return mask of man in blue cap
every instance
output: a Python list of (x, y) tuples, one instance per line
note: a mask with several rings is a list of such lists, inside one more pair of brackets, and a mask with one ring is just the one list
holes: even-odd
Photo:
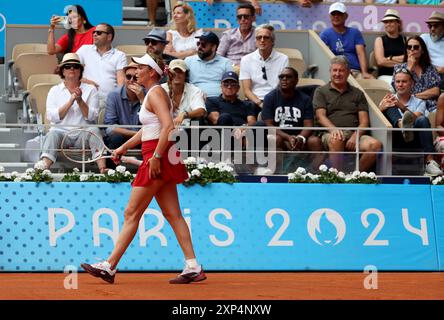
[(223, 57), (216, 53), (219, 43), (219, 38), (215, 33), (206, 31), (197, 38), (197, 54), (186, 58), (185, 62), (190, 70), (189, 77), (190, 82), (201, 89), (207, 97), (218, 97), (221, 93), (220, 81), (219, 81), (226, 72), (233, 71), (231, 62), (228, 58)]

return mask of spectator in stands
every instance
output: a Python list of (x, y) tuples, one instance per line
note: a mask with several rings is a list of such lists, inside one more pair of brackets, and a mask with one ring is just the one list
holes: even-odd
[(246, 98), (256, 104), (256, 116), (262, 109), (264, 96), (272, 90), (276, 88), (279, 83), (278, 75), (282, 72), (283, 69), (289, 65), (289, 60), (287, 56), (273, 49), (275, 42), (274, 26), (264, 24), (257, 27), (255, 31), (256, 46), (257, 50), (241, 58), (240, 75), (239, 79), (241, 80)]
[(197, 29), (193, 10), (191, 6), (185, 3), (178, 3), (173, 9), (173, 24), (171, 28), (167, 33), (167, 37), (168, 43), (164, 52), (176, 58), (183, 59), (187, 57), (195, 55), (197, 53), (196, 38), (203, 34), (203, 29)]
[(437, 157), (441, 159), (440, 160), (441, 165), (441, 169), (444, 170), (444, 93), (442, 93), (438, 99), (436, 116), (435, 121), (435, 127), (441, 131), (437, 131), (437, 137), (435, 140), (434, 144), (436, 151), (437, 152), (442, 153)]
[(175, 126), (186, 125), (184, 126), (189, 126), (192, 120), (199, 121), (203, 118), (206, 112), (204, 97), (203, 92), (196, 86), (187, 82), (189, 70), (183, 59), (176, 59), (170, 62), (168, 70), (168, 82), (161, 85), (168, 94), (173, 106), (173, 121)]
[(256, 20), (254, 7), (249, 3), (247, 4), (240, 4), (237, 9), (237, 19), (239, 24), (239, 28), (234, 28), (224, 31), (222, 35), (217, 53), (230, 59), (236, 72), (239, 73), (239, 67), (241, 58), (246, 55), (256, 50), (255, 33), (253, 22)]
[[(43, 146), (43, 152), (41, 156), (41, 162), (47, 170), (56, 161), (57, 155), (57, 149), (60, 149), (61, 142), (65, 133), (70, 130), (75, 129), (72, 125), (80, 126), (85, 126), (96, 123), (98, 115), (98, 95), (97, 90), (94, 86), (81, 82), (84, 67), (81, 63), (77, 54), (73, 53), (68, 53), (63, 56), (62, 62), (59, 66), (59, 74), (63, 81), (59, 84), (51, 88), (47, 96), (46, 109), (46, 116), (52, 125), (59, 125), (56, 127), (51, 127), (45, 138)], [(97, 162), (100, 172), (104, 173), (106, 169), (105, 159), (99, 159)], [(90, 130), (101, 137), (100, 130), (96, 127), (91, 127)], [(91, 150), (98, 149), (98, 147), (91, 146)], [(70, 125), (70, 127), (63, 127), (63, 125)]]
[[(313, 107), (311, 98), (295, 87), (298, 82), (298, 71), (291, 67), (286, 67), (279, 75), (279, 86), (266, 95), (265, 94), (262, 115), (262, 119), (267, 126), (277, 127), (281, 128), (276, 131), (276, 147), (278, 150), (293, 151), (300, 151), (304, 150), (315, 151), (322, 151), (322, 145), (321, 140), (317, 135), (312, 135), (312, 131), (308, 129), (304, 129), (304, 127), (314, 127), (314, 122)], [(323, 159), (322, 154), (315, 156), (313, 163), (313, 168), (317, 170)], [(298, 128), (298, 130), (293, 130), (290, 128)]]
[(441, 79), (440, 88), (444, 90), (444, 13), (436, 11), (434, 11), (426, 22), (430, 31), (427, 33), (421, 35), (421, 37), (425, 42), (429, 52), (431, 60), (431, 62), (435, 67), (440, 75)]
[(68, 31), (66, 34), (59, 38), (56, 43), (54, 32), (56, 24), (62, 22), (63, 17), (53, 15), (50, 20), (50, 27), (48, 31), (47, 47), (47, 51), (50, 55), (62, 53), (76, 52), (83, 44), (93, 44), (93, 32), (95, 28), (88, 20), (85, 10), (79, 5), (72, 5), (66, 10), (67, 20), (64, 26)]
[[(301, 7), (306, 8), (311, 8), (313, 4), (315, 4), (323, 1), (321, 0), (296, 0), (296, 1)], [(255, 10), (255, 13), (259, 15), (263, 14), (262, 13), (262, 9), (260, 5), (259, 1), (255, 0), (247, 0), (252, 3), (251, 4)], [(207, 4), (212, 5), (214, 1), (215, 0), (206, 0)], [(288, 0), (282, 0), (285, 2)], [(288, 1), (288, 3), (291, 3), (291, 1)]]
[(155, 27), (156, 25), (156, 16), (158, 4), (158, 0), (145, 0), (148, 13), (148, 21), (147, 26), (150, 27)]
[(219, 96), (221, 92), (220, 84), (220, 80), (225, 72), (233, 70), (230, 60), (217, 54), (217, 50), (219, 43), (219, 38), (214, 32), (205, 32), (196, 38), (199, 39), (197, 42), (198, 49), (197, 54), (185, 59), (189, 72), (190, 79), (190, 83), (200, 88), (205, 93), (205, 98), (208, 97)]
[(216, 97), (211, 97), (206, 100), (206, 106), (208, 113), (208, 121), (211, 125), (226, 126), (240, 126), (247, 125), (252, 126), (256, 123), (256, 119), (254, 111), (254, 105), (248, 101), (243, 101), (238, 98), (238, 94), (240, 86), (238, 76), (234, 71), (230, 71), (223, 74), (221, 82), (220, 82), (222, 94)]
[(381, 79), (391, 84), (393, 73), (393, 67), (397, 64), (402, 63), (404, 58), (406, 38), (402, 33), (402, 21), (397, 10), (391, 9), (387, 9), (383, 18), (381, 21), (384, 23), (385, 35), (376, 38), (374, 44), (374, 53), (377, 65), (378, 65), (378, 79)]
[(139, 118), (139, 114), (140, 108), (145, 96), (146, 92), (142, 85), (138, 84), (136, 76), (137, 64), (132, 62), (122, 70), (125, 72), (125, 84), (111, 91), (107, 97), (104, 118), (104, 125), (117, 125), (114, 127), (108, 127), (104, 130), (106, 134), (104, 140), (106, 145), (111, 149), (115, 149), (119, 147), (125, 142), (137, 133), (140, 128), (119, 127), (118, 125), (140, 125)]
[[(411, 93), (414, 85), (413, 75), (407, 68), (401, 68), (394, 74), (394, 79), (396, 94), (388, 93), (382, 100), (379, 105), (380, 109), (395, 128), (423, 128), (430, 129), (431, 126), (428, 118), (424, 116), (426, 109), (426, 105), (424, 101), (416, 97)], [(433, 144), (432, 131), (403, 131), (402, 134), (405, 142), (421, 148), (426, 155), (426, 162), (425, 173), (432, 175), (440, 175), (442, 172), (438, 164), (434, 159), (432, 154), (435, 150)]]
[(112, 47), (112, 42), (114, 38), (115, 32), (113, 27), (106, 23), (99, 23), (93, 33), (94, 35), (94, 45), (85, 45), (80, 48), (77, 53), (81, 61), (85, 66), (83, 82), (96, 86), (99, 92), (99, 101), (100, 109), (105, 107), (106, 98), (109, 92), (125, 83), (125, 75), (123, 69), (127, 64), (126, 54)]
[[(431, 62), (427, 47), (423, 39), (420, 36), (416, 35), (409, 38), (406, 43), (406, 51), (404, 55), (404, 62), (394, 66), (394, 75), (401, 69), (406, 68), (413, 74), (414, 80), (413, 94), (418, 98), (426, 101), (426, 109), (425, 116), (428, 116), (428, 113), (436, 110), (436, 104), (440, 91), (439, 86), (441, 78), (435, 67), (431, 63)], [(393, 89), (395, 88), (393, 80), (392, 82)]]
[[(328, 128), (328, 131), (321, 131), (321, 137), (323, 145), (326, 150), (337, 152), (348, 151), (356, 151), (356, 142), (358, 137), (359, 145), (359, 152), (365, 152), (360, 156), (359, 167), (361, 171), (371, 170), (376, 161), (377, 153), (382, 149), (382, 144), (377, 140), (371, 136), (365, 135), (365, 131), (369, 126), (368, 104), (364, 95), (359, 89), (348, 84), (347, 79), (350, 74), (350, 68), (347, 60), (345, 56), (337, 56), (332, 59), (330, 63), (330, 82), (322, 87), (317, 88), (314, 95), (313, 104), (315, 109), (316, 117), (321, 126)], [(333, 167), (340, 170), (342, 167), (342, 158), (341, 154), (330, 154), (329, 158)], [(357, 131), (336, 129), (336, 127), (358, 127), (362, 130)]]
[(365, 42), (361, 33), (358, 29), (345, 26), (345, 23), (348, 17), (347, 9), (344, 3), (338, 2), (334, 2), (329, 8), (330, 19), (333, 27), (328, 28), (321, 32), (320, 37), (335, 55), (344, 55), (350, 63), (351, 73), (354, 77), (361, 77), (365, 79), (370, 79), (375, 78), (368, 71), (368, 63), (365, 50)]
[(175, 59), (174, 57), (164, 53), (165, 47), (169, 42), (166, 38), (166, 31), (162, 29), (158, 28), (153, 28), (143, 39), (146, 46), (146, 53), (161, 56), (165, 63), (168, 64)]

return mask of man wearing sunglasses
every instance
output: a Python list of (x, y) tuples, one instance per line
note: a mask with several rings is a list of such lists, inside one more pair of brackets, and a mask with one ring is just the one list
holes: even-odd
[(99, 95), (99, 99), (100, 109), (104, 108), (107, 95), (118, 86), (124, 85), (125, 77), (123, 69), (127, 64), (126, 54), (112, 47), (112, 42), (114, 38), (115, 32), (113, 27), (106, 23), (99, 23), (93, 33), (94, 45), (83, 45), (77, 52), (81, 61), (85, 66), (83, 82), (94, 85), (98, 89)]
[(193, 84), (202, 90), (207, 98), (221, 95), (220, 80), (225, 72), (233, 71), (232, 65), (230, 60), (217, 54), (217, 49), (219, 45), (219, 38), (214, 32), (207, 31), (196, 37), (197, 41), (197, 54), (186, 58), (184, 60), (189, 70), (189, 79), (191, 84)]
[[(104, 140), (106, 145), (113, 150), (119, 147), (137, 133), (140, 128), (118, 127), (121, 125), (132, 125), (136, 126), (140, 125), (139, 118), (139, 113), (141, 105), (145, 97), (146, 91), (144, 87), (137, 83), (136, 71), (137, 69), (137, 64), (132, 61), (129, 65), (123, 68), (125, 76), (125, 84), (111, 91), (107, 96), (105, 109), (104, 120), (104, 125), (115, 125), (115, 127), (107, 127), (105, 130), (105, 135)], [(107, 166), (111, 168), (115, 166), (110, 160)]]
[(253, 52), (256, 48), (253, 23), (256, 19), (255, 14), (255, 8), (250, 3), (243, 3), (238, 6), (236, 15), (239, 26), (238, 28), (229, 29), (223, 32), (217, 53), (231, 60), (232, 64), (237, 68), (239, 68), (241, 58), (247, 54)]
[(441, 77), (440, 87), (442, 91), (444, 88), (444, 12), (433, 11), (430, 17), (426, 22), (429, 29), (429, 33), (425, 33), (420, 36), (426, 44), (431, 60), (432, 64), (434, 65)]
[(161, 56), (166, 64), (168, 65), (171, 61), (175, 59), (175, 57), (164, 53), (165, 47), (169, 42), (166, 38), (166, 31), (162, 29), (158, 28), (153, 28), (143, 39), (146, 46), (146, 53)]

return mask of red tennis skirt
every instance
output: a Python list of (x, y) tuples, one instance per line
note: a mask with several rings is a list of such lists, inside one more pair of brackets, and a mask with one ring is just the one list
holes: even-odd
[[(167, 150), (160, 160), (161, 164), (160, 168), (161, 172), (156, 178), (149, 178), (149, 164), (148, 160), (152, 158), (158, 143), (157, 139), (142, 142), (142, 148), (143, 162), (138, 171), (131, 185), (134, 187), (142, 187), (149, 186), (152, 181), (161, 179), (166, 182), (169, 181), (173, 181), (177, 184), (180, 184), (189, 178), (188, 172), (180, 157), (180, 152), (175, 147), (173, 142), (169, 142)], [(175, 163), (170, 162), (168, 155), (173, 155), (175, 158), (171, 160)]]

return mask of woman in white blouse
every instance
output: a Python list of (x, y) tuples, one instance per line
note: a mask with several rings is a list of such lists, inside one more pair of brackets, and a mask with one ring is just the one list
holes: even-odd
[(180, 3), (175, 6), (173, 10), (173, 24), (171, 30), (167, 30), (167, 38), (168, 44), (165, 48), (164, 53), (175, 57), (181, 59), (191, 56), (197, 53), (196, 37), (200, 36), (204, 31), (201, 29), (196, 30), (196, 24), (193, 10), (191, 6), (184, 3)]

